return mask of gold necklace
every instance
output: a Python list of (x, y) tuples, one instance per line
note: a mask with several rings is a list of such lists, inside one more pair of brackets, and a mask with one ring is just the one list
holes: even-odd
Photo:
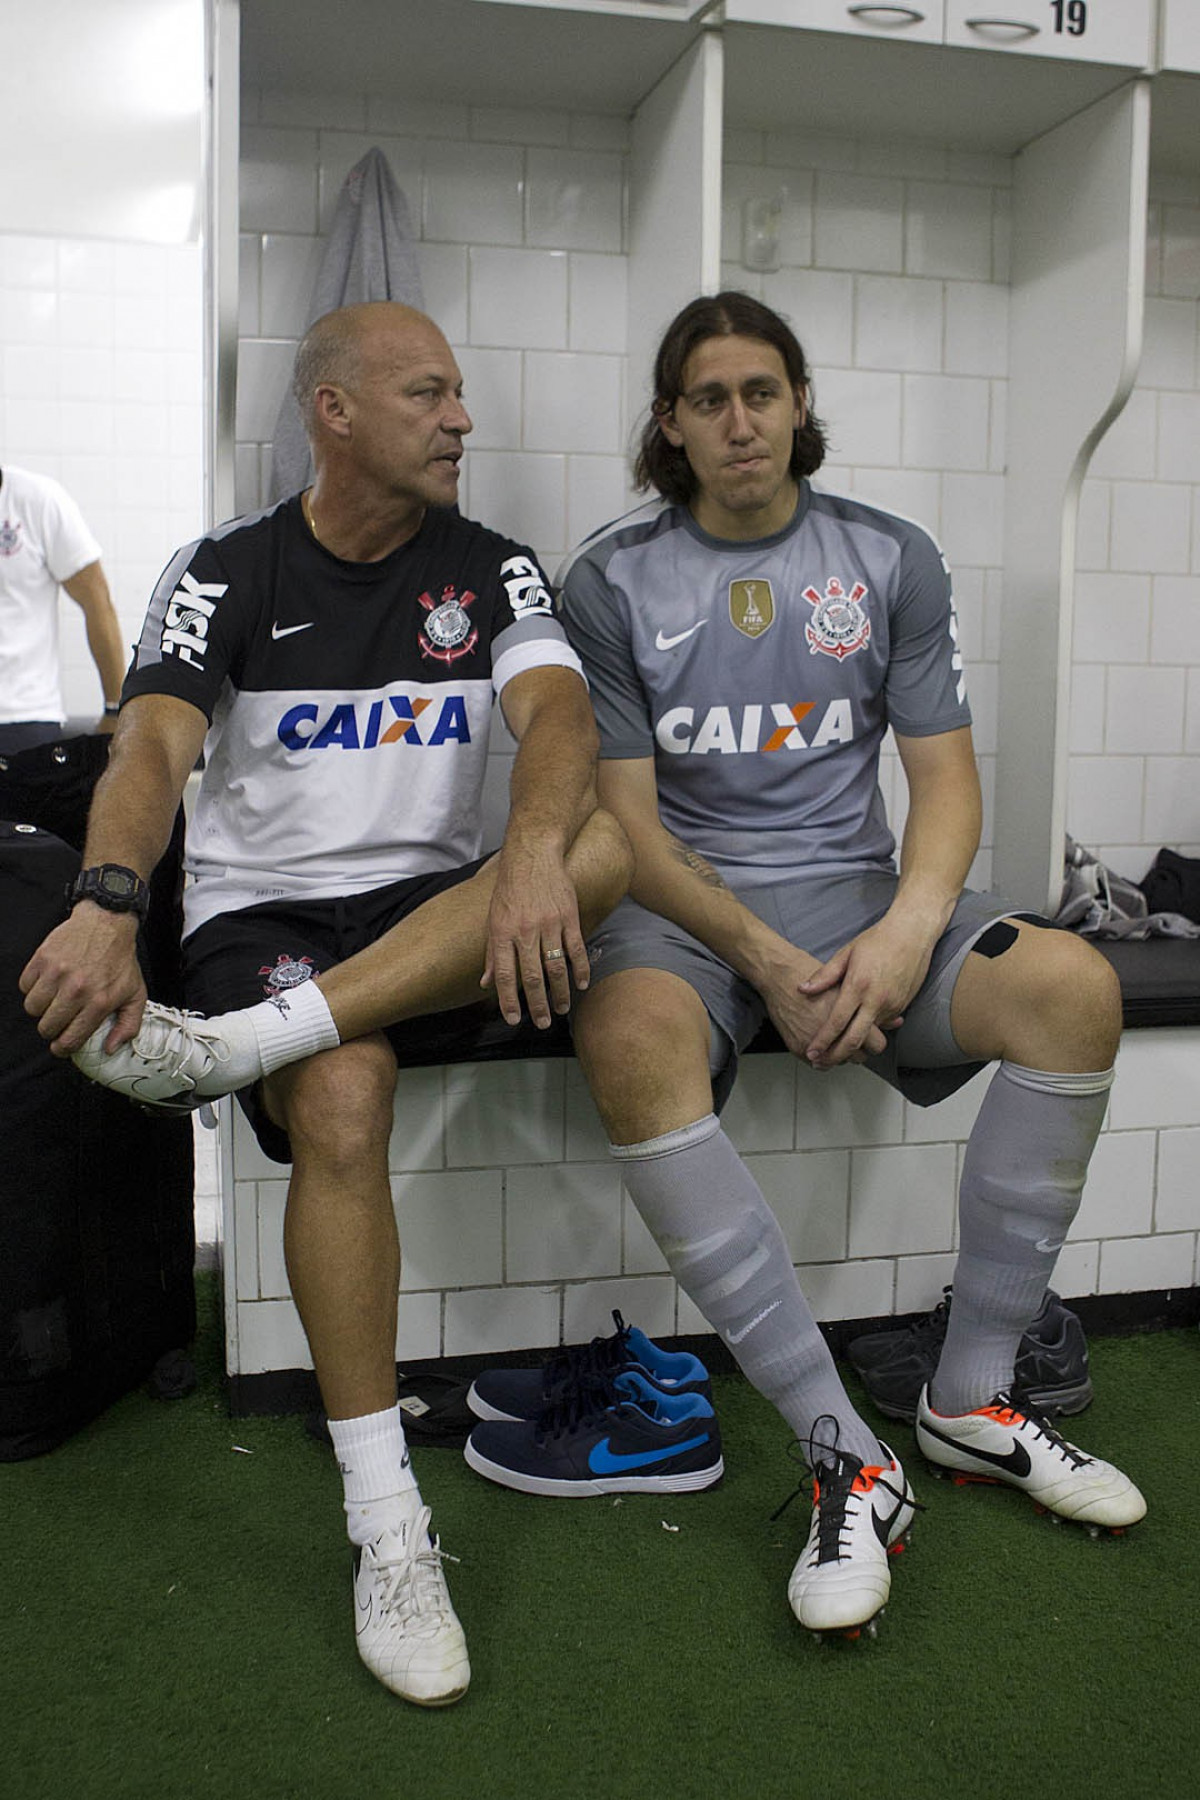
[(315, 522), (315, 516), (312, 509), (311, 498), (307, 497), (302, 503), (302, 510), (305, 514), (314, 540), (320, 545), (322, 541), (319, 536)]

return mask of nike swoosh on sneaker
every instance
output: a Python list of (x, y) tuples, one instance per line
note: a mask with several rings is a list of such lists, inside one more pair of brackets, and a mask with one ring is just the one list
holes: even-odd
[[(128, 1087), (128, 1098), (137, 1104), (165, 1114), (190, 1114), (200, 1109), (205, 1103), (204, 1098), (195, 1094), (193, 1089), (186, 1089), (173, 1096), (161, 1096), (152, 1092), (157, 1076), (132, 1078)], [(152, 1089), (149, 1093), (144, 1090), (148, 1087)]]
[(1022, 1444), (1016, 1441), (1008, 1452), (1001, 1454), (963, 1443), (938, 1431), (927, 1419), (921, 1419), (922, 1429), (930, 1435), (951, 1448), (1006, 1471), (1018, 1478), (1026, 1477), (1031, 1471), (1032, 1463), (1028, 1452)]
[(360, 1634), (370, 1626), (373, 1610), (371, 1593), (368, 1587), (364, 1601), (359, 1584), (359, 1578), (361, 1570), (362, 1552), (361, 1547), (354, 1546), (354, 1593), (356, 1617), (356, 1633)]
[(656, 636), (655, 643), (656, 649), (663, 651), (673, 648), (684, 641), (696, 632), (706, 621), (701, 619), (684, 631), (668, 636), (660, 628)]
[(277, 641), (286, 637), (310, 628), (314, 622), (310, 621), (289, 626), (280, 626), (278, 622), (272, 623), (271, 636), (273, 640)]
[(614, 1452), (607, 1437), (593, 1447), (588, 1456), (588, 1466), (593, 1474), (616, 1474), (661, 1463), (708, 1442), (710, 1434), (704, 1433), (671, 1446), (635, 1453)]
[(890, 1544), (890, 1535), (896, 1520), (907, 1504), (907, 1500), (901, 1499), (896, 1504), (892, 1511), (885, 1515), (880, 1514), (872, 1508), (872, 1523), (877, 1536), (883, 1548), (887, 1550)]

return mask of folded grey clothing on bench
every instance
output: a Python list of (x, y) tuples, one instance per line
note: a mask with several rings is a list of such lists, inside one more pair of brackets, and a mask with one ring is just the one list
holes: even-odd
[(1065, 852), (1063, 889), (1054, 922), (1084, 935), (1111, 940), (1145, 940), (1152, 937), (1189, 939), (1200, 938), (1200, 925), (1181, 913), (1163, 911), (1151, 913), (1145, 893), (1138, 884), (1107, 867), (1098, 857), (1067, 835)]

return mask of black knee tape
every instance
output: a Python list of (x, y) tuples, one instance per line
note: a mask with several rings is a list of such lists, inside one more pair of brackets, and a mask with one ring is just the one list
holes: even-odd
[(1019, 934), (1017, 928), (1006, 920), (1000, 920), (988, 927), (970, 947), (971, 953), (977, 953), (989, 959), (998, 958), (1006, 952), (1018, 938)]

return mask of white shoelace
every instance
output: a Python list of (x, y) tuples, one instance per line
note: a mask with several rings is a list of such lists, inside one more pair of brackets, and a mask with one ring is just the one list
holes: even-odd
[[(146, 1061), (165, 1066), (170, 1079), (185, 1083), (190, 1091), (215, 1065), (229, 1060), (230, 1050), (215, 1033), (208, 1037), (202, 1028), (209, 1022), (195, 1011), (183, 1011), (176, 1017), (163, 1017), (164, 1009), (156, 1009), (150, 1002), (132, 1046), (137, 1055)], [(198, 1050), (206, 1060), (198, 1071), (189, 1066)]]
[(381, 1582), (381, 1610), (385, 1613), (396, 1611), (407, 1632), (433, 1636), (446, 1624), (452, 1611), (442, 1566), (443, 1562), (460, 1560), (441, 1550), (440, 1539), (429, 1540), (430, 1509), (423, 1506), (405, 1535), (406, 1548), (395, 1558), (378, 1557), (375, 1563)]

